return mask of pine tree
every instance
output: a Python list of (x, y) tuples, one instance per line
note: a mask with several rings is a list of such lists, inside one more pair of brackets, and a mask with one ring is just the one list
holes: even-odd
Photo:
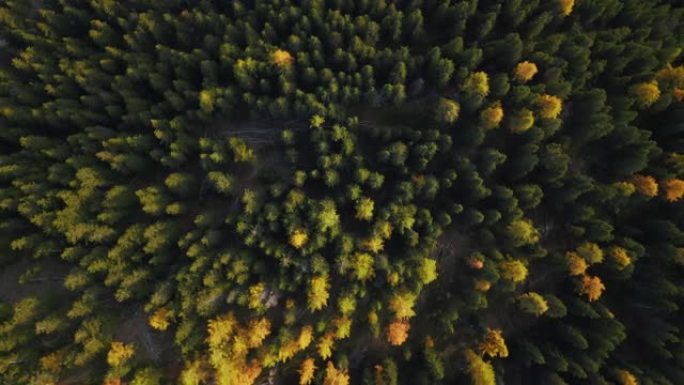
[(436, 117), (437, 121), (447, 124), (452, 124), (458, 119), (460, 111), (460, 105), (456, 102), (452, 100), (441, 98), (437, 104), (436, 113)]
[(528, 292), (517, 297), (518, 305), (522, 311), (531, 314), (535, 316), (539, 316), (545, 313), (549, 310), (549, 305), (546, 300), (542, 296), (537, 293), (533, 292)]
[(527, 267), (519, 260), (512, 260), (499, 263), (498, 268), (500, 272), (500, 276), (505, 279), (509, 280), (515, 283), (519, 283), (524, 281), (527, 277), (528, 273)]
[(514, 133), (522, 133), (526, 131), (531, 128), (534, 124), (534, 116), (532, 112), (528, 109), (524, 108), (518, 111), (515, 111), (509, 119), (509, 129)]

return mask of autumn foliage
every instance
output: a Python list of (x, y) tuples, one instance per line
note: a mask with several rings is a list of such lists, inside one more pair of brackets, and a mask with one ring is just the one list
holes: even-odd
[(655, 197), (658, 193), (658, 185), (656, 181), (653, 177), (645, 175), (633, 175), (630, 181), (636, 186), (638, 192), (644, 195), (650, 197)]
[(308, 294), (308, 301), (309, 309), (313, 311), (321, 309), (327, 305), (327, 301), (329, 297), (329, 293), (328, 290), (329, 286), (327, 277), (323, 276), (319, 276), (311, 279), (310, 282)]
[(408, 337), (409, 333), (410, 325), (408, 321), (394, 321), (388, 325), (387, 340), (391, 345), (396, 346), (402, 345)]
[(624, 248), (620, 247), (612, 247), (610, 254), (611, 258), (618, 268), (620, 270), (622, 270), (631, 264), (631, 259), (628, 253)]
[(539, 114), (542, 118), (549, 119), (553, 119), (557, 118), (560, 114), (562, 109), (562, 100), (558, 97), (551, 95), (545, 94), (540, 96), (537, 102), (539, 109)]
[(118, 341), (114, 341), (111, 345), (110, 349), (107, 355), (107, 363), (113, 367), (117, 367), (122, 365), (129, 359), (133, 356), (135, 352), (135, 347), (131, 344), (126, 344), (122, 342)]
[(522, 82), (526, 82), (532, 79), (538, 71), (537, 65), (533, 62), (527, 61), (522, 61), (524, 62), (519, 62), (516, 66), (514, 71), (514, 75), (515, 79)]
[(566, 16), (570, 15), (572, 13), (575, 1), (576, 0), (558, 0), (559, 2), (562, 14)]
[(585, 259), (581, 257), (578, 253), (573, 251), (565, 253), (569, 273), (571, 276), (575, 276), (582, 275), (587, 271), (588, 265)]
[(504, 339), (502, 333), (501, 329), (492, 329), (488, 328), (484, 338), (479, 347), (481, 352), (491, 357), (499, 357), (503, 358), (508, 357), (509, 352)]
[(480, 116), (481, 120), (483, 123), (484, 128), (489, 129), (495, 128), (499, 126), (504, 117), (504, 113), (503, 109), (500, 104), (501, 103), (496, 103), (482, 110)]
[(168, 310), (164, 308), (160, 308), (151, 315), (148, 320), (150, 326), (155, 329), (163, 331), (167, 329), (170, 324), (169, 320), (170, 314)]
[(492, 365), (489, 363), (484, 361), (480, 356), (470, 349), (466, 349), (464, 353), (469, 375), (470, 375), (473, 385), (496, 385), (496, 377)]
[(667, 201), (674, 202), (680, 200), (684, 195), (684, 181), (679, 179), (669, 179), (664, 182), (664, 185), (666, 196)]
[(298, 370), (299, 374), (299, 385), (307, 385), (311, 384), (314, 378), (314, 375), (316, 368), (314, 359), (308, 358), (302, 361)]
[(289, 66), (293, 63), (294, 59), (291, 54), (287, 51), (281, 49), (277, 49), (271, 54), (271, 59), (274, 64), (279, 67), (285, 67)]
[(600, 278), (595, 276), (583, 275), (581, 278), (579, 290), (580, 294), (586, 295), (588, 300), (591, 302), (593, 302), (599, 299), (605, 289), (605, 287)]
[(289, 242), (294, 248), (299, 249), (303, 247), (307, 242), (308, 240), (308, 236), (306, 232), (304, 230), (298, 229), (293, 232), (290, 236)]
[(350, 381), (348, 373), (346, 370), (336, 368), (331, 362), (327, 362), (325, 377), (322, 385), (349, 385), (349, 381)]
[(660, 97), (661, 92), (656, 81), (651, 81), (637, 84), (632, 86), (629, 90), (630, 94), (636, 98), (638, 104), (642, 107), (648, 107), (655, 103)]

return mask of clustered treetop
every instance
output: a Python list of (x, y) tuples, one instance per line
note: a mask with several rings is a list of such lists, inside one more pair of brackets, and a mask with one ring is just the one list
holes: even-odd
[(684, 204), (684, 6), (663, 0), (420, 0), (188, 1), (5, 0), (0, 8), (0, 384), (206, 385), (295, 384), (349, 385), (450, 384), (569, 384), (684, 385)]

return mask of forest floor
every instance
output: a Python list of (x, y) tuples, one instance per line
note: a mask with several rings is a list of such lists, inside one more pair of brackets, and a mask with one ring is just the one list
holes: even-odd
[(31, 264), (31, 261), (25, 260), (15, 264), (4, 267), (0, 270), (0, 300), (8, 303), (13, 304), (23, 298), (31, 296), (39, 296), (49, 293), (52, 295), (66, 294), (67, 290), (63, 285), (63, 280), (70, 268), (67, 264), (55, 259), (44, 259), (41, 264), (42, 268), (35, 276), (28, 279), (23, 284), (19, 282), (21, 275), (26, 272)]

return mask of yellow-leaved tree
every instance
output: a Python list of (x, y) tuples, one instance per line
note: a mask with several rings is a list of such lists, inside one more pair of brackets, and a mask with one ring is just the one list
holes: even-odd
[(252, 385), (262, 372), (263, 355), (249, 359), (250, 350), (259, 348), (270, 333), (271, 323), (267, 318), (251, 319), (244, 327), (240, 325), (233, 313), (231, 313), (209, 320), (208, 327), (209, 361), (214, 371), (215, 384), (220, 385)]
[(591, 265), (603, 262), (604, 258), (604, 254), (602, 249), (596, 244), (592, 242), (585, 242), (576, 248), (575, 252), (581, 257), (590, 265)]
[(517, 297), (518, 305), (522, 311), (531, 314), (535, 316), (539, 316), (543, 314), (548, 311), (549, 307), (548, 303), (544, 297), (539, 294), (535, 292), (528, 292)]
[(302, 328), (299, 335), (297, 339), (297, 344), (300, 350), (302, 350), (306, 348), (310, 345), (313, 340), (313, 328), (309, 325), (307, 325), (303, 327)]
[(560, 114), (562, 109), (562, 100), (557, 97), (552, 95), (544, 94), (539, 97), (537, 101), (537, 105), (539, 109), (539, 114), (542, 118), (549, 119), (553, 119), (557, 118)]
[(490, 363), (484, 361), (481, 356), (477, 354), (471, 349), (466, 349), (464, 353), (469, 375), (470, 375), (473, 385), (496, 385), (496, 377), (493, 368)]
[(561, 13), (566, 16), (570, 15), (572, 13), (575, 1), (576, 0), (558, 0), (560, 5)]
[(501, 277), (516, 283), (522, 282), (526, 279), (528, 274), (528, 270), (524, 263), (518, 260), (511, 260), (507, 261), (501, 262), (498, 265), (498, 269)]
[(289, 242), (293, 247), (297, 249), (301, 249), (307, 242), (308, 240), (308, 236), (306, 232), (302, 229), (297, 229), (290, 235)]
[(271, 55), (271, 59), (273, 63), (278, 67), (283, 68), (288, 67), (294, 62), (294, 58), (292, 56), (288, 51), (280, 49), (276, 49)]
[(110, 366), (115, 367), (121, 366), (131, 358), (135, 354), (135, 349), (133, 344), (126, 344), (119, 341), (115, 341), (111, 343), (110, 349), (107, 355), (107, 362)]
[(374, 205), (374, 201), (367, 197), (363, 197), (357, 201), (356, 206), (356, 213), (355, 217), (360, 220), (366, 221), (370, 221), (373, 217)]
[(311, 384), (314, 378), (315, 370), (317, 369), (315, 365), (315, 360), (312, 358), (305, 358), (301, 363), (298, 371), (299, 375), (299, 385), (307, 385)]
[(658, 193), (658, 185), (654, 178), (650, 176), (636, 174), (631, 177), (630, 181), (636, 188), (638, 192), (649, 197), (655, 197)]
[(374, 257), (367, 253), (356, 253), (354, 256), (353, 273), (355, 278), (360, 281), (366, 281), (374, 276)]
[(684, 101), (684, 88), (675, 87), (673, 90), (673, 97), (679, 102), (680, 102)]
[(312, 311), (320, 310), (327, 305), (327, 301), (329, 297), (328, 288), (329, 290), (328, 277), (326, 276), (318, 276), (311, 279), (310, 281), (308, 293), (308, 308)]
[(472, 94), (478, 98), (483, 98), (488, 95), (490, 90), (489, 85), (489, 79), (487, 73), (482, 71), (478, 71), (471, 74), (466, 80), (463, 88), (465, 92)]
[(408, 321), (402, 320), (404, 321), (395, 321), (389, 324), (388, 328), (387, 339), (390, 344), (394, 346), (400, 346), (405, 342), (409, 335), (410, 325)]
[(334, 343), (334, 334), (329, 332), (322, 336), (319, 340), (317, 345), (317, 349), (319, 356), (323, 359), (329, 358), (332, 354)]
[(678, 87), (684, 87), (684, 65), (681, 65), (674, 67), (669, 63), (665, 68), (661, 69), (656, 75), (656, 79), (662, 81), (666, 82), (671, 83)]
[(643, 108), (648, 107), (655, 103), (659, 99), (661, 94), (657, 81), (653, 80), (653, 81), (636, 84), (630, 87), (629, 92), (633, 97), (635, 97), (638, 105)]
[(349, 385), (350, 379), (347, 370), (339, 369), (335, 368), (335, 367), (330, 360), (327, 364), (325, 377), (324, 380), (323, 385)]
[(664, 184), (666, 196), (666, 200), (670, 202), (674, 202), (680, 200), (684, 195), (684, 181), (679, 179), (670, 179), (666, 181), (665, 180)]
[(482, 110), (480, 114), (480, 118), (485, 129), (492, 129), (498, 127), (503, 119), (504, 115), (504, 111), (500, 103), (498, 102)]
[(234, 332), (237, 325), (237, 321), (232, 313), (231, 313), (212, 319), (208, 323), (208, 332), (207, 343), (209, 344), (210, 348), (217, 347), (229, 340)]
[(149, 317), (148, 322), (153, 329), (163, 331), (167, 329), (170, 323), (169, 321), (170, 313), (166, 308), (161, 308), (157, 310)]
[(615, 264), (617, 266), (618, 270), (622, 270), (631, 264), (631, 259), (628, 253), (624, 248), (620, 247), (613, 247), (610, 252), (611, 259)]
[(518, 63), (515, 68), (514, 73), (514, 78), (521, 82), (526, 82), (532, 79), (538, 71), (538, 69), (535, 63), (528, 61), (524, 61)]
[(251, 309), (259, 309), (262, 305), (262, 300), (264, 296), (265, 292), (265, 285), (262, 283), (257, 283), (257, 284), (250, 286), (248, 291), (249, 293), (248, 307)]
[(576, 252), (572, 251), (565, 254), (570, 276), (574, 276), (583, 275), (586, 271), (588, 267), (587, 262), (580, 256)]
[(619, 385), (639, 385), (639, 384), (636, 378), (632, 373), (627, 370), (623, 369), (620, 369), (617, 374), (617, 377), (620, 382)]
[(416, 299), (416, 295), (408, 291), (405, 290), (400, 292), (393, 295), (390, 300), (389, 307), (394, 313), (397, 319), (406, 319), (414, 316), (415, 312), (413, 308)]
[(580, 282), (579, 293), (586, 295), (589, 301), (593, 302), (599, 299), (605, 289), (605, 287), (600, 278), (595, 276), (583, 275)]
[(450, 99), (440, 98), (437, 104), (436, 111), (436, 119), (440, 122), (448, 124), (452, 124), (458, 119), (460, 112), (460, 106), (457, 102)]
[(199, 385), (204, 382), (208, 375), (206, 370), (201, 360), (195, 360), (187, 363), (186, 362), (186, 366), (183, 370), (180, 375), (180, 385)]
[(482, 353), (486, 354), (490, 357), (499, 357), (503, 358), (508, 357), (509, 354), (507, 346), (503, 337), (501, 329), (494, 329), (488, 328), (484, 338), (482, 342), (480, 343), (479, 348)]
[(437, 263), (435, 259), (429, 258), (422, 258), (418, 267), (417, 273), (420, 280), (422, 284), (428, 284), (432, 282), (437, 279), (438, 275), (437, 270)]

